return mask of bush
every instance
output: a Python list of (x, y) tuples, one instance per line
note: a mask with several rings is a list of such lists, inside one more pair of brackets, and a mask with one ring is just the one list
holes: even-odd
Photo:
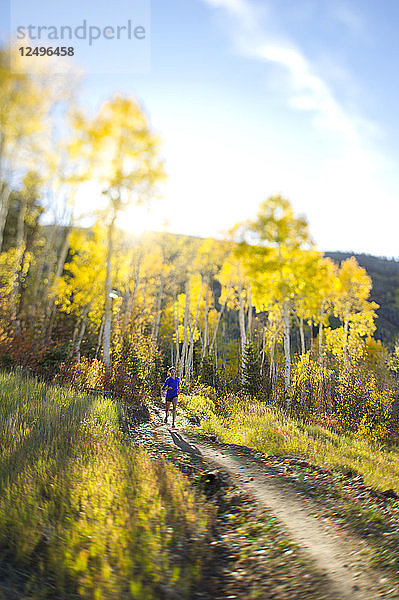
[(55, 375), (59, 368), (61, 364), (66, 362), (69, 358), (71, 353), (71, 344), (68, 343), (58, 346), (51, 347), (46, 351), (41, 359), (38, 363), (38, 368), (40, 372), (44, 374), (46, 378), (51, 379)]
[(79, 362), (67, 363), (62, 363), (54, 380), (69, 384), (81, 390), (88, 389), (92, 389), (105, 390), (109, 389), (109, 376), (107, 376), (106, 368), (103, 362), (96, 359), (91, 360), (83, 356)]
[(353, 357), (345, 363), (341, 359), (327, 356), (315, 357), (308, 352), (297, 359), (293, 366), (292, 375), (293, 410), (310, 421), (322, 422), (334, 428), (343, 429), (371, 438), (381, 440), (388, 436), (388, 427), (392, 414), (392, 406), (394, 398), (394, 390), (393, 381), (383, 374), (380, 363), (377, 371), (371, 369), (369, 355)]
[(137, 335), (133, 338), (124, 338), (116, 347), (113, 354), (113, 361), (112, 372), (108, 371), (104, 363), (99, 360), (82, 357), (80, 362), (62, 363), (59, 367), (55, 380), (70, 384), (80, 389), (93, 388), (99, 390), (111, 391), (118, 397), (140, 403), (149, 395), (159, 393), (159, 386), (161, 379), (161, 368), (162, 364), (160, 354), (149, 337)]
[(347, 429), (355, 432), (359, 435), (381, 440), (386, 437), (388, 430), (388, 422), (392, 413), (393, 391), (388, 388), (384, 390), (379, 389), (375, 375), (366, 368), (359, 360), (358, 364), (352, 364), (338, 372), (337, 382), (335, 386), (334, 411), (338, 418), (345, 424)]
[(202, 418), (215, 416), (215, 402), (205, 393), (201, 394), (195, 394), (186, 396), (182, 396), (181, 398), (189, 414), (198, 416)]

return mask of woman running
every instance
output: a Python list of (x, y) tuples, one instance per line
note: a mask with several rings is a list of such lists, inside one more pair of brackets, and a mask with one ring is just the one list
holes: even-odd
[(169, 372), (169, 376), (166, 380), (162, 387), (162, 390), (166, 389), (166, 406), (165, 408), (166, 414), (164, 422), (167, 423), (170, 406), (171, 401), (173, 403), (172, 422), (172, 427), (176, 426), (175, 425), (176, 409), (177, 406), (178, 396), (180, 389), (180, 383), (179, 379), (176, 375), (175, 368), (171, 367), (168, 372)]

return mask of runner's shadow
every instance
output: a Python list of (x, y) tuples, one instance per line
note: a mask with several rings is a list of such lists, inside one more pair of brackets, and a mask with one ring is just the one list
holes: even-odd
[(175, 445), (179, 447), (182, 451), (193, 454), (201, 455), (200, 451), (197, 447), (186, 442), (183, 437), (179, 434), (173, 431), (169, 430), (169, 432)]

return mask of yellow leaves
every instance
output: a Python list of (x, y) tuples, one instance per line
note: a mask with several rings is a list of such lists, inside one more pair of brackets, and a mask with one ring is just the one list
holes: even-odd
[(15, 282), (17, 276), (15, 270), (15, 264), (17, 263), (19, 255), (19, 250), (12, 248), (6, 252), (0, 253), (0, 295), (4, 296), (11, 292)]
[(294, 394), (296, 390), (298, 394), (305, 384), (305, 382), (312, 382), (312, 386), (314, 384), (318, 385), (320, 382), (325, 381), (332, 375), (333, 371), (332, 369), (328, 368), (326, 364), (316, 361), (311, 357), (311, 353), (307, 351), (307, 353), (300, 355), (292, 371), (292, 383)]
[(235, 253), (231, 252), (227, 257), (223, 264), (222, 268), (217, 275), (217, 278), (223, 286), (228, 287), (237, 287), (238, 285), (245, 286), (246, 278), (247, 273), (246, 272), (245, 264), (242, 258), (236, 257)]
[(211, 238), (206, 238), (198, 247), (192, 266), (192, 271), (201, 273), (204, 278), (208, 280), (217, 273), (219, 269), (219, 265), (225, 263), (228, 254), (230, 254), (231, 249), (225, 243)]
[(283, 248), (295, 250), (304, 247), (309, 247), (311, 244), (306, 218), (302, 216), (294, 216), (293, 210), (289, 201), (279, 195), (275, 195), (270, 197), (261, 204), (256, 220), (248, 223), (248, 232), (258, 238), (260, 244), (276, 248)]
[(70, 253), (72, 258), (65, 266), (65, 274), (55, 282), (52, 289), (52, 294), (56, 297), (56, 301), (61, 310), (67, 313), (74, 312), (79, 313), (88, 305), (92, 305), (92, 311), (97, 307), (98, 314), (102, 311), (105, 280), (105, 259), (106, 255), (105, 232), (101, 224), (96, 224), (92, 230), (87, 231), (80, 229), (75, 229), (70, 235)]
[(111, 100), (104, 103), (96, 117), (91, 121), (87, 121), (77, 112), (72, 119), (76, 137), (71, 141), (70, 152), (74, 155), (80, 157), (79, 169), (83, 178), (88, 180), (92, 179), (102, 188), (112, 204), (119, 205), (129, 202), (132, 192), (136, 202), (145, 199), (156, 182), (164, 178), (163, 163), (157, 156), (158, 142), (150, 131), (143, 111), (134, 99), (115, 95)]
[(32, 63), (30, 67), (30, 73), (17, 73), (11, 67), (11, 62), (8, 52), (15, 51), (8, 48), (0, 50), (0, 138), (3, 157), (9, 160), (13, 169), (28, 168), (33, 165), (37, 169), (39, 161), (44, 159), (50, 142), (51, 123), (51, 110), (58, 100), (53, 83), (47, 73), (40, 73), (36, 65)]
[(371, 279), (367, 274), (366, 270), (359, 266), (355, 258), (352, 257), (342, 262), (338, 278), (338, 298), (340, 301), (341, 312), (348, 304), (351, 310), (353, 305), (355, 308), (368, 298), (371, 290), (372, 284)]
[(343, 357), (343, 350), (345, 342), (345, 337), (343, 327), (340, 327), (335, 329), (325, 328), (324, 332), (325, 338), (325, 349), (333, 355), (339, 357)]
[(336, 278), (333, 279), (333, 288), (335, 292), (339, 292), (341, 285), (339, 280), (337, 276)]

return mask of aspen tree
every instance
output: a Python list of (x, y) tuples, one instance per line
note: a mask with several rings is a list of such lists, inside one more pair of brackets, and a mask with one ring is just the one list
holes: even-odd
[(52, 286), (51, 293), (59, 310), (67, 314), (73, 314), (77, 320), (76, 325), (77, 329), (73, 346), (73, 352), (78, 359), (80, 355), (80, 348), (86, 329), (88, 317), (100, 326), (103, 309), (103, 290), (105, 275), (104, 265), (106, 253), (106, 248), (104, 242), (104, 230), (100, 225), (96, 225), (89, 233), (79, 230), (73, 231), (70, 238), (70, 248), (71, 260), (67, 263), (65, 271), (61, 276), (56, 279)]
[(222, 291), (220, 300), (222, 303), (222, 311), (226, 307), (230, 309), (238, 310), (239, 317), (240, 337), (240, 346), (241, 356), (243, 355), (243, 351), (247, 338), (247, 333), (248, 327), (246, 321), (246, 315), (248, 315), (248, 297), (249, 283), (243, 258), (237, 255), (233, 250), (227, 257), (220, 271), (216, 277), (222, 287)]
[(359, 335), (365, 335), (373, 333), (375, 329), (374, 321), (375, 311), (379, 306), (375, 303), (369, 301), (372, 282), (365, 269), (359, 266), (355, 258), (351, 257), (342, 262), (338, 275), (338, 282), (337, 289), (334, 300), (334, 311), (336, 316), (339, 317), (343, 325), (343, 346), (342, 350), (344, 363), (347, 362), (348, 336), (351, 329)]
[(74, 116), (75, 139), (71, 146), (71, 150), (81, 157), (80, 181), (84, 182), (90, 180), (94, 181), (100, 189), (107, 202), (107, 238), (106, 271), (104, 295), (105, 312), (103, 342), (103, 360), (107, 367), (111, 368), (111, 357), (110, 353), (111, 333), (112, 299), (110, 295), (112, 287), (112, 275), (111, 266), (114, 247), (114, 234), (117, 220), (124, 208), (130, 203), (139, 204), (149, 199), (153, 192), (155, 184), (163, 177), (163, 166), (157, 155), (158, 142), (150, 130), (147, 119), (138, 103), (133, 99), (116, 95), (113, 99), (103, 104), (98, 114), (91, 120), (87, 120), (77, 112)]
[(283, 334), (285, 363), (285, 399), (287, 409), (291, 407), (291, 361), (290, 338), (290, 317), (294, 300), (298, 292), (298, 280), (295, 274), (296, 262), (302, 250), (311, 246), (311, 241), (306, 220), (303, 216), (295, 216), (289, 201), (279, 196), (272, 196), (262, 203), (255, 220), (242, 224), (239, 229), (241, 233), (241, 240), (240, 253), (245, 256), (248, 267), (248, 271), (253, 281), (254, 292), (260, 297), (265, 292), (269, 303), (272, 296), (272, 302), (281, 303), (282, 309)]
[(193, 264), (193, 270), (201, 274), (204, 291), (203, 316), (202, 341), (202, 350), (201, 354), (202, 358), (208, 353), (209, 347), (209, 342), (211, 337), (209, 317), (215, 306), (213, 292), (210, 285), (220, 269), (220, 265), (225, 257), (227, 252), (225, 245), (213, 239), (205, 239), (199, 246)]
[(298, 318), (301, 344), (301, 353), (305, 354), (305, 344), (303, 324), (305, 320), (310, 323), (311, 319), (317, 324), (319, 324), (319, 356), (322, 352), (323, 342), (323, 327), (328, 325), (328, 316), (332, 312), (333, 300), (337, 286), (337, 270), (336, 266), (330, 259), (325, 257), (319, 252), (315, 250), (308, 250), (298, 253), (296, 261), (296, 274), (298, 281), (298, 286), (295, 301), (295, 311)]

